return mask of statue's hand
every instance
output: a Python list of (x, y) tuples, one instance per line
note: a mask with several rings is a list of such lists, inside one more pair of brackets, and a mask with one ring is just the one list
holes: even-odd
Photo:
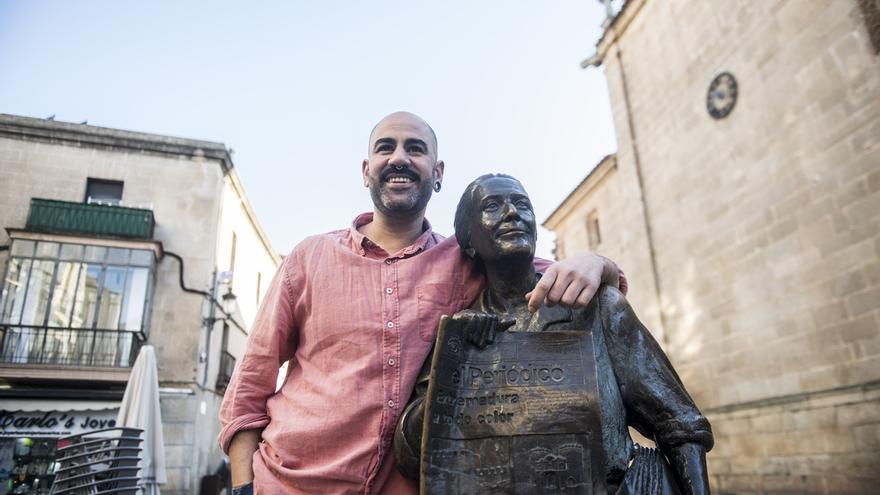
[(533, 313), (543, 304), (550, 306), (557, 304), (577, 308), (583, 308), (587, 306), (601, 284), (606, 283), (619, 289), (619, 270), (612, 260), (589, 252), (585, 252), (554, 263), (548, 267), (534, 289), (525, 295), (528, 302), (528, 310)]
[(463, 333), (466, 339), (473, 344), (482, 349), (488, 344), (493, 342), (496, 334), (507, 329), (516, 323), (515, 318), (503, 317), (493, 313), (487, 313), (468, 309), (459, 312), (453, 315), (452, 320), (463, 323), (464, 327)]

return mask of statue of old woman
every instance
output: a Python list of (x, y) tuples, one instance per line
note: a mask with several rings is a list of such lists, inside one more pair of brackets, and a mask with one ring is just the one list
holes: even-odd
[[(555, 429), (564, 429), (566, 422), (588, 425), (577, 417), (595, 412), (594, 432), (582, 432), (588, 455), (573, 441), (564, 445), (579, 452), (576, 462), (589, 458), (595, 463), (581, 474), (572, 475), (548, 492), (569, 493), (596, 493), (597, 487), (610, 493), (709, 494), (705, 455), (714, 446), (710, 423), (698, 410), (664, 352), (636, 316), (624, 296), (614, 287), (603, 286), (585, 309), (543, 306), (531, 314), (524, 295), (531, 291), (542, 276), (533, 269), (537, 227), (530, 198), (519, 181), (509, 175), (491, 174), (479, 177), (466, 188), (455, 215), (455, 235), (464, 252), (476, 259), (487, 280), (487, 286), (472, 307), (450, 318), (464, 327), (467, 344), (478, 355), (492, 351), (502, 337), (555, 339), (573, 335), (584, 340), (593, 380), (584, 381), (592, 390), (583, 391), (586, 407), (555, 411), (552, 406), (526, 406), (525, 388), (516, 388), (517, 394), (493, 395), (487, 400), (517, 402), (495, 406), (495, 418), (487, 416), (486, 421), (513, 421), (515, 411), (537, 411), (556, 419)], [(431, 407), (431, 381), (445, 378), (431, 375), (451, 369), (442, 367), (444, 357), (436, 349), (423, 368), (422, 376), (397, 426), (394, 445), (400, 471), (414, 478), (442, 473), (443, 480), (421, 479), (423, 492), (467, 490), (447, 479), (462, 470), (436, 468), (446, 457), (434, 455), (432, 471), (419, 463), (432, 431), (425, 416)], [(554, 469), (571, 470), (572, 457), (536, 444), (549, 436), (536, 435), (523, 444), (521, 439), (537, 432), (517, 431), (518, 439), (504, 439), (487, 447), (452, 448), (447, 444), (446, 455), (462, 454), (487, 457), (490, 451), (508, 445), (528, 445), (531, 450), (549, 453), (531, 463), (541, 465), (552, 475)], [(498, 475), (516, 478), (520, 469), (495, 461), (502, 467), (480, 468), (476, 474), (497, 476), (492, 485), (482, 485), (474, 491), (505, 493), (546, 490), (496, 480)], [(629, 426), (656, 443), (657, 449), (637, 446), (629, 435)], [(485, 400), (485, 396), (453, 399), (465, 405), (476, 399)], [(595, 477), (594, 483), (581, 482), (579, 476)], [(538, 423), (520, 420), (519, 425), (533, 425)]]

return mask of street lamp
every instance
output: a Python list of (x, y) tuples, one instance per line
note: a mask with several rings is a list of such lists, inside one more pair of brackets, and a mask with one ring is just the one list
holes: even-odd
[[(200, 356), (200, 361), (204, 363), (204, 373), (201, 386), (203, 387), (208, 383), (208, 378), (210, 354), (209, 350), (215, 323), (219, 321), (223, 321), (223, 334), (221, 346), (221, 352), (225, 352), (228, 345), (228, 331), (230, 322), (241, 329), (244, 330), (241, 326), (235, 319), (234, 315), (237, 311), (237, 298), (231, 289), (231, 276), (228, 282), (227, 290), (221, 297), (219, 302), (213, 295), (217, 293), (219, 288), (219, 280), (215, 285), (211, 295), (209, 295), (209, 300), (211, 304), (210, 315), (204, 319), (204, 323), (207, 327), (206, 345), (205, 349)], [(216, 310), (223, 314), (220, 317), (216, 316)]]
[(223, 308), (225, 312), (230, 318), (237, 310), (237, 298), (233, 292), (230, 286), (222, 297), (222, 302)]

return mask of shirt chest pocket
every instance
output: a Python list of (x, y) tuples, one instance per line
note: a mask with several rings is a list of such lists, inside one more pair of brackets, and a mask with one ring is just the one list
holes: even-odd
[(417, 317), (420, 336), (424, 342), (433, 342), (436, 336), (441, 316), (445, 314), (450, 315), (459, 310), (461, 305), (455, 298), (454, 284), (425, 284), (416, 287), (417, 301)]

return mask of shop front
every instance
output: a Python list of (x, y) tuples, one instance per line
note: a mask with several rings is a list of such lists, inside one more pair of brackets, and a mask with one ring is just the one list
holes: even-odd
[(0, 407), (0, 495), (19, 494), (47, 495), (50, 491), (56, 467), (54, 461), (57, 448), (65, 446), (59, 438), (89, 431), (115, 426), (119, 403), (102, 401), (33, 400), (20, 399), (5, 399)]

